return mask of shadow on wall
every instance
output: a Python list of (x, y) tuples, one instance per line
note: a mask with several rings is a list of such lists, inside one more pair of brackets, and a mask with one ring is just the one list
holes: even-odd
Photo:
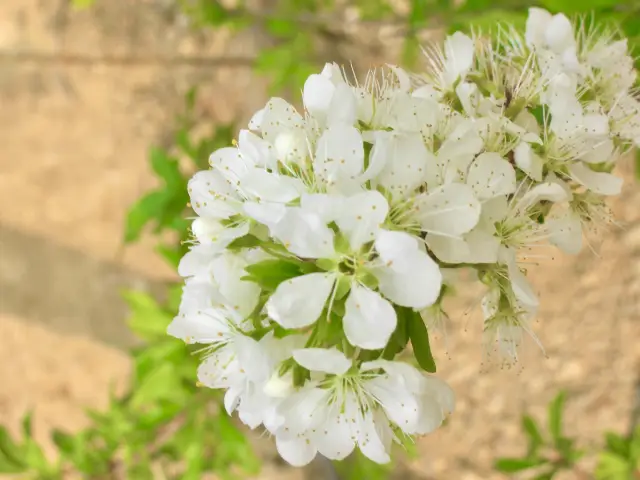
[(121, 290), (132, 289), (146, 291), (160, 299), (166, 288), (161, 282), (150, 280), (115, 263), (96, 259), (82, 252), (56, 244), (44, 238), (31, 235), (0, 225), (0, 313), (9, 313), (25, 319), (39, 322), (54, 330), (88, 336), (117, 347), (124, 348), (135, 345), (137, 341), (129, 330), (126, 324), (127, 307), (120, 294)]

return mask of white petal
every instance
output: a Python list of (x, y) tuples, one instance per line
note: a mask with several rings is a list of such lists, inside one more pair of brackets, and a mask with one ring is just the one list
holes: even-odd
[(270, 173), (263, 169), (259, 168), (253, 168), (240, 179), (240, 186), (244, 192), (254, 196), (257, 200), (283, 203), (287, 203), (299, 197), (306, 189), (303, 183), (300, 179), (287, 176)]
[(381, 137), (376, 142), (376, 148), (381, 148), (387, 158), (384, 167), (375, 180), (377, 184), (382, 186), (395, 195), (402, 197), (413, 190), (426, 181), (426, 168), (429, 156), (420, 133), (408, 134), (393, 133), (395, 134)]
[(376, 234), (375, 245), (376, 250), (385, 264), (389, 265), (393, 265), (394, 269), (400, 271), (405, 271), (412, 268), (413, 253), (419, 251), (419, 247), (418, 240), (413, 236), (403, 232), (385, 230), (381, 230)]
[(402, 263), (409, 263), (413, 266), (409, 269), (399, 271), (392, 265), (377, 269), (374, 273), (379, 281), (379, 290), (389, 299), (398, 305), (420, 309), (432, 305), (438, 298), (442, 283), (442, 275), (438, 266), (427, 253), (420, 251), (406, 253)]
[(509, 280), (510, 280), (513, 291), (517, 299), (524, 305), (528, 307), (536, 307), (539, 305), (539, 301), (530, 284), (514, 260), (508, 263)]
[(351, 345), (370, 350), (380, 349), (385, 347), (390, 337), (395, 330), (397, 325), (396, 313), (392, 305), (377, 293), (363, 286), (354, 284), (345, 305), (346, 311), (343, 320), (343, 326), (346, 337)]
[(340, 414), (340, 409), (338, 405), (333, 405), (322, 427), (318, 428), (311, 436), (312, 442), (316, 445), (319, 452), (326, 457), (332, 460), (341, 460), (347, 457), (352, 452), (355, 447), (355, 442), (352, 436), (350, 426), (344, 416)]
[(359, 369), (363, 372), (378, 369), (382, 369), (391, 376), (401, 378), (405, 387), (412, 393), (422, 393), (425, 387), (425, 376), (420, 373), (416, 368), (404, 362), (399, 361), (375, 360), (374, 361), (364, 362)]
[(262, 123), (264, 115), (264, 109), (261, 109), (254, 114), (250, 120), (248, 126), (250, 130), (260, 130), (260, 127)]
[(285, 205), (277, 203), (267, 203), (245, 202), (243, 206), (244, 212), (246, 215), (260, 223), (268, 226), (273, 227), (283, 219), (287, 211)]
[(216, 218), (227, 218), (237, 212), (239, 204), (239, 199), (235, 190), (220, 172), (212, 170), (199, 171), (189, 180), (188, 187), (191, 206), (198, 215)]
[(582, 229), (580, 217), (569, 209), (559, 214), (552, 213), (545, 222), (549, 229), (550, 235), (549, 241), (568, 254), (578, 254), (582, 248)]
[(425, 194), (419, 195), (416, 199), (417, 217), (424, 231), (435, 234), (458, 236), (471, 230), (478, 222), (481, 211), (481, 205), (475, 196), (471, 187), (463, 184), (448, 184), (437, 188)]
[(545, 39), (550, 48), (558, 53), (562, 52), (575, 43), (573, 29), (570, 20), (563, 14), (555, 14), (550, 23), (546, 26)]
[(200, 244), (210, 246), (212, 250), (214, 249), (222, 251), (227, 246), (234, 240), (248, 233), (250, 227), (248, 222), (241, 223), (236, 227), (225, 227), (218, 221), (214, 219), (203, 217), (195, 219), (191, 227), (192, 232)]
[(218, 249), (212, 249), (211, 246), (205, 245), (195, 245), (184, 255), (180, 261), (178, 268), (178, 272), (180, 276), (185, 277), (200, 275), (205, 275), (208, 273), (210, 264), (217, 254), (220, 253)]
[(303, 119), (293, 106), (283, 99), (278, 97), (272, 97), (263, 110), (260, 128), (263, 138), (273, 143), (279, 134), (288, 131), (301, 131), (304, 123)]
[(385, 378), (380, 376), (367, 381), (364, 388), (373, 395), (383, 408), (388, 418), (398, 426), (403, 431), (410, 434), (415, 433), (418, 422), (420, 417), (417, 398), (404, 387), (400, 378), (394, 377)]
[(226, 411), (228, 415), (232, 415), (235, 410), (240, 402), (240, 398), (241, 392), (239, 389), (232, 387), (227, 390), (224, 396), (224, 406)]
[(209, 159), (209, 163), (214, 170), (220, 172), (223, 177), (232, 184), (234, 184), (253, 166), (250, 161), (244, 159), (239, 149), (232, 147), (226, 147), (217, 150), (210, 155)]
[(623, 180), (620, 178), (608, 173), (602, 172), (595, 172), (585, 165), (578, 162), (569, 166), (569, 174), (578, 182), (589, 189), (597, 193), (604, 195), (618, 195), (621, 191)]
[(444, 413), (442, 407), (434, 396), (426, 394), (419, 397), (419, 405), (420, 415), (416, 429), (416, 434), (423, 435), (431, 433), (441, 426), (444, 419)]
[(567, 191), (558, 183), (545, 182), (537, 185), (519, 199), (515, 207), (516, 210), (523, 211), (540, 201), (544, 200), (556, 203), (566, 200), (568, 197)]
[(348, 197), (341, 206), (342, 210), (336, 219), (336, 222), (341, 231), (345, 232), (348, 236), (351, 247), (355, 251), (359, 250), (362, 245), (374, 240), (377, 233), (387, 216), (389, 209), (387, 201), (383, 195), (377, 191), (368, 191)]
[(486, 152), (479, 155), (471, 165), (467, 177), (467, 182), (473, 190), (477, 198), (481, 200), (486, 200), (498, 196), (512, 194), (516, 189), (516, 178), (515, 171), (510, 163), (498, 154), (493, 152)]
[(329, 126), (340, 125), (352, 125), (356, 122), (357, 116), (357, 104), (355, 95), (351, 87), (344, 83), (337, 85), (337, 86), (332, 98), (327, 117), (327, 123)]
[(271, 227), (272, 235), (279, 239), (289, 251), (303, 258), (332, 258), (334, 255), (334, 233), (318, 215), (306, 211), (299, 207), (288, 207), (284, 215), (277, 224)]
[(293, 466), (300, 467), (307, 465), (315, 458), (317, 451), (314, 445), (306, 438), (296, 438), (285, 440), (280, 436), (276, 436), (276, 443), (277, 451), (283, 459)]
[(321, 424), (326, 416), (328, 403), (330, 393), (329, 390), (306, 386), (297, 391), (280, 403), (277, 407), (278, 412), (285, 417), (285, 428), (278, 430), (277, 435), (286, 438), (293, 438)]
[(527, 110), (522, 110), (516, 117), (514, 121), (515, 124), (525, 129), (526, 131), (536, 135), (537, 137), (540, 133), (540, 126), (535, 116)]
[(188, 343), (213, 343), (228, 335), (230, 331), (228, 322), (218, 311), (209, 308), (208, 310), (179, 315), (171, 323), (167, 328), (167, 333)]
[(436, 235), (427, 235), (425, 239), (431, 251), (440, 261), (452, 264), (466, 263), (471, 254), (470, 247), (464, 238), (455, 238)]
[(594, 147), (590, 149), (579, 158), (586, 163), (602, 163), (611, 160), (614, 156), (615, 147), (612, 139), (604, 139), (606, 140), (599, 141)]
[(285, 328), (301, 328), (313, 324), (319, 317), (323, 310), (335, 282), (335, 276), (331, 274), (319, 273), (312, 273), (285, 281), (279, 285), (267, 302), (266, 306), (269, 317)]
[(530, 177), (538, 182), (542, 182), (542, 174), (544, 163), (541, 157), (534, 153), (529, 143), (522, 142), (514, 149), (514, 158), (516, 165)]
[(453, 413), (455, 406), (455, 392), (446, 382), (435, 376), (431, 375), (424, 376), (425, 386), (425, 390), (435, 396), (444, 412), (449, 413)]
[(352, 426), (351, 430), (357, 441), (359, 448), (365, 456), (377, 463), (383, 464), (390, 462), (391, 459), (387, 448), (381, 434), (379, 433), (371, 411), (362, 414), (358, 406), (358, 403), (353, 394), (348, 394), (345, 400), (345, 416), (348, 423)]
[(591, 136), (605, 136), (609, 134), (609, 119), (606, 115), (594, 114), (588, 114), (583, 116), (583, 127), (586, 133)]
[(526, 24), (526, 41), (529, 46), (542, 46), (545, 42), (545, 33), (548, 26), (552, 19), (552, 15), (546, 10), (539, 8), (529, 8), (529, 12)]
[(336, 181), (336, 177), (343, 176), (347, 178), (354, 177), (362, 173), (364, 166), (364, 152), (363, 141), (360, 133), (355, 127), (335, 126), (325, 131), (318, 141), (314, 163), (314, 170), (317, 176), (330, 183)]
[(345, 198), (341, 195), (327, 194), (303, 194), (301, 198), (301, 206), (303, 210), (315, 213), (317, 215), (327, 224), (336, 220), (344, 209)]
[(313, 115), (326, 115), (328, 111), (336, 87), (330, 79), (323, 75), (319, 74), (312, 74), (306, 79), (303, 89), (303, 102), (307, 110)]
[(269, 355), (267, 350), (256, 340), (248, 336), (239, 334), (234, 337), (234, 346), (239, 364), (245, 372), (247, 378), (252, 381), (259, 382), (263, 384), (269, 380), (275, 366), (275, 362)]
[(351, 368), (352, 362), (341, 352), (336, 349), (314, 348), (298, 349), (293, 351), (293, 357), (296, 362), (308, 370), (338, 375), (344, 374)]
[(251, 314), (257, 306), (261, 289), (256, 283), (243, 280), (240, 279), (247, 275), (245, 269), (247, 262), (240, 256), (227, 252), (214, 260), (211, 264), (211, 270), (214, 282), (228, 303), (227, 306), (245, 317)]
[(451, 84), (458, 78), (466, 76), (473, 63), (474, 53), (474, 44), (472, 39), (459, 31), (446, 38), (444, 49), (446, 58), (445, 63), (446, 72), (448, 75), (446, 80)]
[(250, 131), (244, 129), (239, 131), (238, 143), (238, 147), (244, 160), (250, 164), (262, 167), (274, 168), (276, 165), (276, 159), (274, 150), (271, 144)]

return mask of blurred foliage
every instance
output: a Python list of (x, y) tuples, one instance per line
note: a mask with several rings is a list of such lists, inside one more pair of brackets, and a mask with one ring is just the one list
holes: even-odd
[[(54, 462), (47, 459), (32, 434), (31, 413), (25, 416), (19, 441), (0, 426), (0, 474), (16, 474), (22, 478), (61, 479), (68, 472), (80, 473), (82, 478), (199, 479), (208, 471), (223, 479), (239, 478), (258, 471), (260, 464), (244, 433), (221, 409), (221, 393), (195, 387), (197, 359), (182, 343), (166, 335), (166, 327), (178, 309), (181, 285), (170, 286), (166, 301), (161, 303), (142, 292), (124, 292), (131, 311), (129, 327), (146, 343), (132, 352), (133, 375), (123, 394), (112, 394), (106, 411), (88, 411), (93, 424), (78, 433), (53, 432), (52, 439), (59, 453)], [(300, 89), (308, 73), (318, 71), (326, 60), (335, 60), (343, 45), (363, 54), (352, 60), (366, 63), (373, 37), (364, 39), (347, 27), (347, 9), (358, 11), (359, 21), (366, 28), (392, 27), (403, 46), (400, 63), (411, 68), (419, 61), (421, 35), (428, 29), (461, 30), (494, 30), (499, 22), (524, 26), (528, 7), (539, 6), (570, 15), (594, 14), (597, 21), (617, 24), (633, 46), (640, 44), (640, 0), (541, 0), (534, 2), (515, 0), (411, 0), (401, 12), (388, 0), (355, 0), (345, 3), (332, 0), (278, 0), (261, 9), (244, 0), (223, 3), (212, 0), (177, 0), (177, 6), (195, 30), (227, 29), (237, 32), (250, 28), (262, 31), (265, 36), (254, 62), (253, 70), (269, 79), (271, 93), (284, 95)], [(174, 268), (187, 248), (189, 217), (187, 182), (193, 172), (207, 167), (209, 153), (231, 143), (235, 125), (218, 125), (196, 140), (193, 131), (203, 123), (195, 114), (198, 92), (194, 87), (186, 95), (184, 112), (177, 120), (172, 146), (149, 150), (149, 164), (159, 184), (137, 201), (127, 215), (123, 241), (130, 244), (149, 232), (159, 238), (157, 251)], [(538, 479), (549, 479), (562, 470), (573, 469), (584, 453), (562, 430), (563, 395), (559, 395), (549, 407), (549, 424), (545, 433), (532, 417), (525, 416), (521, 422), (529, 444), (524, 457), (498, 459), (495, 469), (510, 474), (535, 469)], [(608, 433), (595, 474), (586, 477), (601, 480), (626, 480), (637, 471), (640, 454), (640, 428), (629, 437)], [(357, 454), (335, 466), (343, 479), (384, 480), (394, 467), (376, 465)], [(96, 0), (69, 0), (76, 9), (89, 8)], [(431, 368), (432, 357), (417, 359)], [(404, 446), (409, 455), (416, 452), (412, 445)], [(636, 163), (640, 177), (640, 154)]]
[(566, 435), (563, 429), (564, 409), (566, 395), (562, 391), (549, 403), (546, 429), (542, 428), (535, 419), (528, 415), (522, 417), (522, 430), (527, 439), (527, 449), (522, 457), (499, 458), (495, 463), (495, 469), (506, 474), (515, 474), (521, 472), (531, 473), (528, 477), (538, 480), (549, 480), (564, 472), (573, 472), (577, 478), (601, 480), (632, 480), (640, 478), (640, 425), (633, 425), (630, 435), (621, 435), (611, 432), (605, 433), (603, 445), (599, 451), (589, 453), (597, 457), (597, 465), (594, 472), (585, 472), (577, 462), (589, 452), (577, 447), (578, 441)]

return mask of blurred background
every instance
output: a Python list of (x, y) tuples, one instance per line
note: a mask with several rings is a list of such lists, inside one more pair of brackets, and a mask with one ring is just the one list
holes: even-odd
[[(240, 125), (273, 94), (296, 100), (305, 78), (329, 61), (350, 65), (357, 71), (388, 62), (419, 69), (420, 46), (455, 29), (488, 28), (503, 20), (523, 26), (528, 6), (540, 6), (569, 14), (595, 14), (598, 21), (618, 23), (634, 46), (640, 44), (640, 3), (636, 0), (541, 0), (537, 3), (518, 0), (269, 0), (216, 2), (211, 0), (1, 0), (0, 15), (0, 426), (0, 477), (26, 474), (33, 478), (213, 478), (310, 479), (333, 478), (317, 464), (302, 472), (278, 463), (270, 442), (257, 432), (247, 433), (217, 411), (219, 396), (193, 386), (195, 364), (181, 343), (164, 335), (179, 293), (174, 265), (184, 249), (179, 243), (186, 231), (186, 178), (206, 165), (210, 151), (230, 142)], [(545, 427), (548, 404), (561, 391), (566, 391), (563, 428), (585, 450), (601, 447), (605, 430), (624, 434), (631, 428), (640, 363), (640, 191), (634, 157), (619, 164), (626, 188), (612, 206), (622, 226), (604, 233), (602, 242), (576, 256), (545, 260), (530, 274), (543, 304), (535, 326), (547, 356), (530, 341), (518, 368), (507, 370), (481, 364), (481, 320), (475, 314), (482, 290), (471, 284), (452, 303), (453, 330), (446, 339), (433, 339), (440, 376), (452, 385), (458, 396), (457, 410), (444, 428), (421, 440), (394, 465), (384, 470), (362, 462), (339, 467), (343, 478), (487, 479), (518, 478), (517, 466), (494, 469), (495, 458), (522, 455), (528, 444), (520, 429), (525, 412)], [(597, 457), (585, 455), (570, 469), (552, 478), (590, 478)]]

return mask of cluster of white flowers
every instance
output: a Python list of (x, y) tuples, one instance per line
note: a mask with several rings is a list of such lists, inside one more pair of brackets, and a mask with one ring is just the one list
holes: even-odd
[[(306, 79), (301, 112), (281, 98), (273, 98), (252, 119), (233, 146), (212, 153), (209, 170), (197, 173), (188, 184), (192, 207), (198, 216), (192, 224), (193, 242), (178, 271), (186, 280), (180, 312), (168, 329), (171, 335), (203, 346), (198, 378), (204, 386), (226, 390), (224, 406), (252, 428), (263, 426), (274, 437), (281, 456), (293, 465), (305, 465), (319, 452), (331, 459), (343, 459), (357, 447), (375, 462), (388, 462), (392, 442), (434, 431), (454, 407), (453, 391), (436, 376), (427, 333), (449, 322), (441, 302), (458, 269), (475, 269), (488, 290), (482, 304), (486, 346), (513, 363), (524, 331), (535, 337), (529, 325), (539, 303), (521, 265), (552, 246), (573, 254), (582, 248), (584, 228), (612, 221), (604, 199), (621, 191), (621, 180), (610, 173), (617, 158), (640, 140), (640, 104), (633, 94), (635, 74), (625, 41), (582, 25), (575, 29), (566, 17), (531, 8), (525, 36), (504, 28), (496, 41), (457, 33), (445, 39), (444, 48), (427, 50), (427, 72), (412, 75), (397, 67), (370, 72), (363, 84), (350, 80), (334, 63)], [(410, 342), (416, 363), (402, 355)]]

